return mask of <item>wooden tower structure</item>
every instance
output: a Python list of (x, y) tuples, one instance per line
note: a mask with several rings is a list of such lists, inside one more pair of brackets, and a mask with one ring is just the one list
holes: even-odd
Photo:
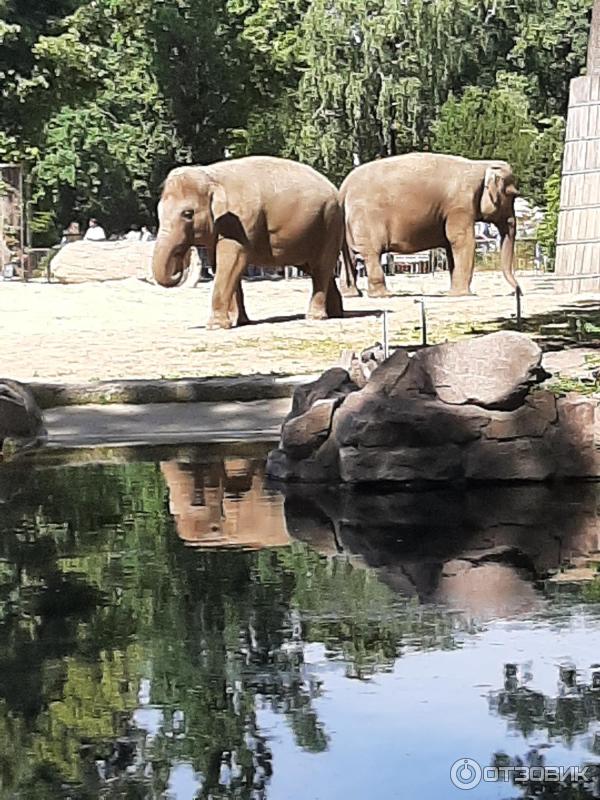
[(600, 276), (600, 0), (594, 0), (587, 62), (587, 75), (571, 80), (569, 106), (561, 188), (561, 199), (557, 241), (556, 274), (564, 277), (573, 276), (573, 281), (561, 281), (557, 286), (558, 291), (583, 292), (600, 292), (600, 277), (583, 278), (584, 274)]

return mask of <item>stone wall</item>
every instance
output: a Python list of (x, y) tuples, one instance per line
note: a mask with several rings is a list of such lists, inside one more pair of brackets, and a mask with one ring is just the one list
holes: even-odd
[(505, 332), (427, 348), (412, 357), (400, 349), (377, 367), (359, 389), (360, 379), (341, 368), (329, 370), (317, 381), (296, 390), (291, 411), (283, 426), (279, 448), (269, 455), (267, 470), (271, 477), (285, 481), (346, 483), (351, 484), (387, 483), (404, 484), (497, 481), (544, 481), (556, 478), (586, 478), (600, 476), (597, 442), (598, 400), (572, 395), (560, 397), (537, 387), (548, 375), (541, 368), (541, 350), (523, 334)]

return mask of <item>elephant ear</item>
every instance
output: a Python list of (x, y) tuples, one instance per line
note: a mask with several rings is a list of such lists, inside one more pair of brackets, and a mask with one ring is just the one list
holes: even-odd
[(484, 218), (493, 215), (500, 205), (502, 192), (504, 183), (504, 176), (501, 168), (497, 166), (489, 166), (486, 170), (484, 179), (482, 196), (481, 201), (481, 213)]
[(220, 184), (215, 182), (211, 186), (211, 197), (210, 204), (213, 221), (215, 223), (228, 212), (228, 202), (226, 193), (224, 187)]

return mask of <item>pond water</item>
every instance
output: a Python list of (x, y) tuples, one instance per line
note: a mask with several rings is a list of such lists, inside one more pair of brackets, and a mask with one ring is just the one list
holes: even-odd
[[(598, 486), (585, 484), (556, 487), (483, 488), (469, 493), (371, 494), (270, 486), (265, 480), (263, 454), (138, 453), (139, 461), (121, 464), (3, 464), (0, 473), (0, 799), (117, 798), (323, 800), (378, 798), (588, 798), (600, 796), (593, 771), (581, 786), (558, 789), (549, 772), (522, 784), (507, 767), (525, 764), (565, 768), (600, 763), (600, 593), (595, 583), (576, 589), (545, 580), (564, 564), (591, 564), (598, 555)], [(489, 768), (473, 791), (455, 788), (450, 768), (464, 785), (478, 770), (467, 759)]]

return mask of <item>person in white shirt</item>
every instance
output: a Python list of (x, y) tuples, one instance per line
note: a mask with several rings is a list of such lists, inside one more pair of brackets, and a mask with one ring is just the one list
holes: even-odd
[(84, 240), (89, 241), (106, 241), (106, 235), (104, 229), (100, 226), (98, 222), (94, 217), (89, 220), (89, 225), (84, 236)]
[(155, 238), (152, 233), (148, 228), (148, 227), (144, 225), (141, 229), (141, 241), (151, 241)]

